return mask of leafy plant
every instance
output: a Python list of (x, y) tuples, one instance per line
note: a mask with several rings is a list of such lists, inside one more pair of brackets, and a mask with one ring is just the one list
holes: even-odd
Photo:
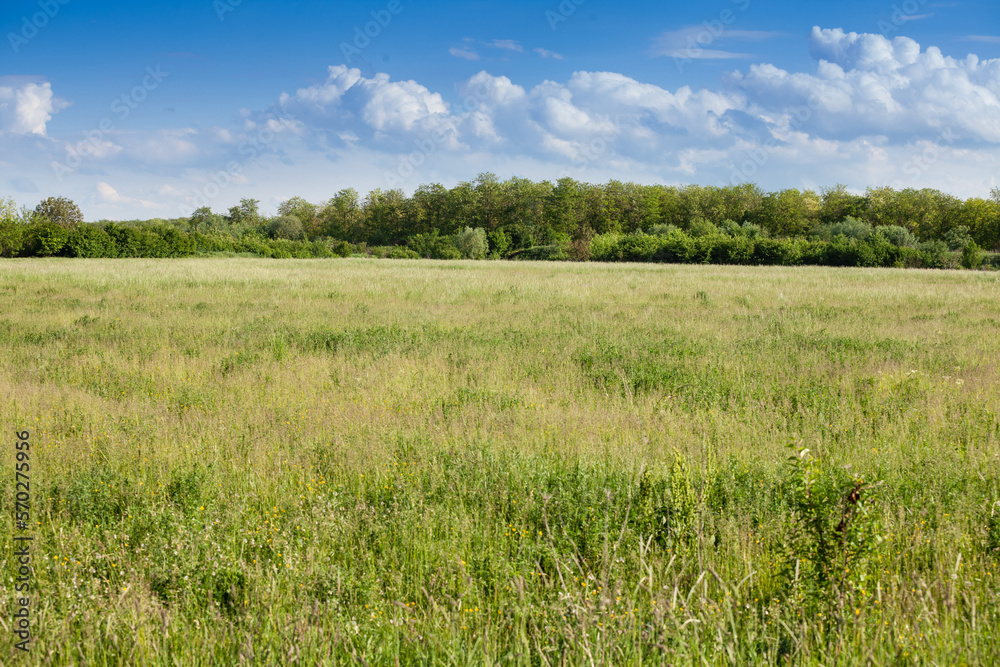
[(863, 479), (825, 465), (804, 448), (789, 458), (788, 476), (790, 515), (786, 536), (786, 558), (784, 576), (793, 593), (808, 605), (830, 605), (839, 599), (855, 583), (866, 558), (874, 549), (877, 541), (873, 491), (877, 484), (866, 484)]

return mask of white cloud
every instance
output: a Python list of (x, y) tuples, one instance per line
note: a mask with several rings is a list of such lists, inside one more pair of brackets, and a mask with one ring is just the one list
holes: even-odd
[(746, 53), (728, 51), (720, 48), (710, 48), (731, 41), (762, 41), (783, 35), (778, 32), (739, 30), (729, 30), (724, 27), (716, 28), (706, 25), (689, 26), (682, 29), (664, 32), (655, 40), (650, 50), (651, 55), (669, 57), (682, 60), (717, 59), (743, 59), (753, 57)]
[(480, 55), (470, 48), (466, 47), (458, 48), (453, 47), (449, 49), (450, 55), (459, 58), (473, 61), (480, 59)]
[(489, 44), (494, 48), (508, 50), (519, 53), (524, 53), (524, 47), (519, 43), (514, 40), (506, 39), (502, 40), (496, 39)]
[(544, 48), (539, 47), (532, 50), (537, 54), (543, 58), (551, 58), (557, 60), (564, 60), (564, 56), (558, 53), (548, 50)]
[(1000, 60), (982, 61), (973, 54), (962, 60), (944, 56), (936, 46), (922, 51), (918, 43), (904, 36), (890, 40), (880, 35), (847, 33), (839, 29), (823, 30), (817, 27), (811, 34), (811, 53), (819, 62), (815, 73), (791, 73), (771, 65), (754, 65), (745, 73), (736, 73), (730, 82), (751, 100), (751, 110), (777, 127), (791, 123), (795, 114), (809, 113), (808, 132), (826, 137), (845, 139), (865, 135), (886, 135), (898, 141), (934, 138), (948, 128), (967, 141), (1000, 142)]
[(17, 77), (0, 77), (0, 132), (10, 132), (18, 134), (34, 134), (45, 136), (47, 123), (55, 113), (68, 106), (65, 102), (54, 98), (50, 83), (46, 82), (39, 83), (21, 80)]
[(131, 205), (136, 205), (148, 209), (154, 209), (158, 207), (156, 203), (146, 200), (122, 196), (114, 187), (105, 182), (98, 182), (96, 188), (98, 201), (103, 204), (120, 205), (126, 204)]
[[(594, 181), (614, 178), (653, 182), (720, 184), (745, 178), (769, 189), (818, 186), (841, 182), (859, 190), (868, 185), (937, 187), (961, 196), (986, 195), (1000, 171), (1000, 60), (953, 58), (913, 40), (814, 28), (808, 40), (815, 65), (807, 71), (789, 71), (765, 62), (733, 73), (713, 88), (666, 88), (615, 72), (577, 71), (567, 78), (527, 87), (484, 70), (442, 93), (411, 80), (399, 80), (342, 66), (330, 67), (326, 81), (281, 95), (269, 109), (241, 111), (238, 128), (188, 127), (109, 133), (63, 185), (103, 215), (138, 215), (156, 202), (175, 215), (179, 201), (193, 204), (234, 158), (240, 165), (212, 204), (219, 211), (245, 195), (269, 202), (294, 191), (318, 201), (330, 196), (331, 181), (364, 190), (390, 186), (385, 177), (408, 165), (405, 187), (436, 181), (455, 183), (482, 171), (549, 179), (567, 175)], [(9, 101), (0, 113), (0, 169), (40, 183), (51, 181), (50, 154), (64, 156), (70, 143), (41, 136), (58, 105), (46, 83), (26, 94), (46, 103), (16, 107), (14, 90), (30, 89), (0, 81), (0, 101)], [(767, 39), (773, 33), (731, 31), (727, 39)]]

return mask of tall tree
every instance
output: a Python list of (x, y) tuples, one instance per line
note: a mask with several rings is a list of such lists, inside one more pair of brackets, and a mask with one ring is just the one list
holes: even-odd
[(62, 197), (50, 197), (37, 204), (35, 211), (36, 215), (41, 216), (62, 227), (71, 227), (83, 222), (83, 215), (80, 209), (72, 200)]

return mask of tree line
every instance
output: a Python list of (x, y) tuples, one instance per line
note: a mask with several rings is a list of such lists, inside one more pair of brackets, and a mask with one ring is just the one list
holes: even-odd
[[(724, 186), (671, 186), (624, 183), (589, 184), (569, 178), (537, 182), (517, 177), (503, 180), (487, 172), (451, 188), (439, 184), (421, 185), (409, 196), (400, 189), (375, 189), (362, 198), (355, 189), (342, 189), (327, 201), (314, 203), (297, 196), (281, 203), (275, 216), (262, 215), (257, 200), (245, 199), (222, 214), (200, 207), (189, 218), (85, 224), (75, 204), (62, 198), (48, 198), (31, 211), (0, 200), (0, 256), (180, 256), (203, 253), (243, 253), (280, 257), (370, 255), (394, 257), (546, 259), (851, 264), (849, 247), (855, 247), (857, 265), (947, 266), (949, 253), (963, 252), (961, 262), (975, 264), (983, 259), (982, 249), (996, 251), (1000, 242), (1000, 187), (987, 198), (961, 199), (934, 189), (871, 188), (858, 195), (839, 185), (817, 191), (788, 189), (768, 193), (752, 183)], [(690, 253), (677, 250), (683, 244), (704, 250)]]

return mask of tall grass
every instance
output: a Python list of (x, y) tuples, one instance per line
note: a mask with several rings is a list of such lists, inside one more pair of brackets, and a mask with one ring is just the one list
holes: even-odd
[[(1000, 662), (1000, 499), (998, 281), (993, 274), (884, 270), (337, 260), (221, 260), (118, 261), (18, 260), (0, 263), (0, 427), (32, 430), (36, 570), (35, 645), (26, 657), (7, 644), (0, 651), (4, 664), (678, 664), (995, 664)], [(0, 618), (8, 624), (13, 610), (13, 562), (5, 557)], [(13, 495), (13, 469), (1, 478), (7, 507)], [(10, 520), (0, 530), (10, 545)]]

